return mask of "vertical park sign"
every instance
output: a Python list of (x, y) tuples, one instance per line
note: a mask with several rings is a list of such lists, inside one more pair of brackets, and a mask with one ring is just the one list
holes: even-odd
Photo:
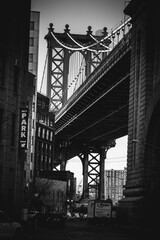
[(20, 111), (20, 149), (27, 149), (27, 141), (28, 125), (28, 108), (21, 108)]

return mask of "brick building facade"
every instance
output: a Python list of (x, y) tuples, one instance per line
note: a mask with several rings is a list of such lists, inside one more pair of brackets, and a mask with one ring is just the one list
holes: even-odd
[(37, 93), (37, 106), (36, 133), (35, 154), (35, 177), (38, 177), (40, 171), (44, 172), (45, 171), (52, 171), (53, 169), (54, 149), (54, 114), (51, 112), (49, 112), (49, 98), (39, 93)]
[(27, 108), (27, 92), (32, 90), (34, 75), (28, 72), (28, 61), (29, 39), (30, 12), (31, 6), (31, 1), (27, 0), (22, 1), (18, 0), (16, 1), (8, 1), (3, 3), (0, 12), (0, 25), (2, 37), (0, 39), (0, 203), (1, 209), (5, 210), (11, 216), (21, 218), (22, 202), (23, 190), (24, 164), (26, 157), (26, 151), (20, 149), (19, 141), (20, 125), (20, 108)]

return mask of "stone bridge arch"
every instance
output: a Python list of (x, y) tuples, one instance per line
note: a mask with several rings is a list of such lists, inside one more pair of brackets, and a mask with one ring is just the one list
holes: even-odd
[[(150, 109), (151, 115), (150, 120), (148, 125), (148, 129), (146, 137), (145, 148), (144, 158), (145, 164), (145, 183), (148, 194), (151, 201), (151, 204), (156, 204), (156, 201), (157, 203), (159, 198), (160, 182), (160, 99), (154, 99), (155, 105), (153, 109), (153, 102), (151, 103), (152, 105), (153, 111), (151, 111), (151, 106)], [(160, 91), (160, 87), (156, 89)], [(156, 95), (157, 94), (153, 95), (156, 96)]]
[[(148, 129), (146, 137), (145, 145), (144, 162), (144, 181), (145, 185), (144, 190), (144, 197), (146, 197), (146, 202), (148, 206), (148, 211), (146, 206), (145, 210), (144, 219), (148, 219), (148, 223), (150, 227), (151, 225), (156, 228), (157, 224), (158, 224), (157, 220), (157, 216), (159, 216), (160, 212), (160, 204), (159, 206), (160, 196), (159, 192), (160, 188), (160, 98), (158, 98), (156, 93), (153, 95), (155, 96), (149, 107), (149, 112), (152, 113), (149, 120)], [(160, 87), (158, 87), (157, 89), (156, 87), (156, 92), (160, 91)]]
[[(118, 217), (121, 223), (137, 226), (142, 226), (146, 225), (154, 227), (158, 224), (157, 218), (160, 212), (159, 198), (160, 182), (160, 69), (160, 35), (158, 29), (159, 16), (156, 4), (151, 6), (150, 1), (140, 1), (132, 0), (131, 2), (125, 10), (125, 13), (130, 15), (132, 18), (132, 39), (130, 75), (130, 84), (128, 128), (128, 145), (127, 168), (127, 181), (125, 186), (124, 195), (126, 197), (119, 202)], [(153, 26), (153, 22), (156, 24)]]

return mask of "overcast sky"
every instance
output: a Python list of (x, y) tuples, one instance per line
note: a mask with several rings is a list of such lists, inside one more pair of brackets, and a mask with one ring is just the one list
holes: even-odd
[[(66, 0), (32, 0), (32, 11), (40, 11), (40, 33), (39, 38), (40, 36), (39, 47), (39, 59), (38, 82), (38, 91), (40, 88), (45, 62), (45, 58), (47, 50), (47, 44), (44, 38), (48, 31), (49, 23), (53, 23), (55, 32), (60, 32), (60, 33), (64, 32), (65, 26), (68, 23), (70, 27), (70, 33), (85, 34), (89, 25), (92, 27), (93, 35), (98, 30), (107, 27), (109, 32), (113, 27), (113, 29), (123, 20), (124, 16), (123, 11), (127, 2), (123, 0)], [(43, 86), (44, 92), (45, 94), (45, 86)]]
[(63, 31), (65, 24), (69, 24), (71, 29), (72, 33), (84, 33), (88, 26), (91, 25), (95, 31), (104, 27), (108, 27), (109, 29), (115, 26), (119, 21), (123, 19), (123, 12), (125, 5), (126, 1), (122, 0), (65, 0), (32, 0), (32, 10), (41, 11), (41, 27), (45, 28), (47, 33), (47, 28), (49, 23), (51, 22), (55, 25), (55, 30), (59, 32)]

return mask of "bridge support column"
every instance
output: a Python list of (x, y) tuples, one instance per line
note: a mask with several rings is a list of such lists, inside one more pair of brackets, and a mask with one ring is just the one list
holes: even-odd
[(83, 198), (85, 199), (91, 197), (89, 198), (97, 199), (101, 199), (101, 200), (105, 198), (104, 193), (104, 177), (105, 165), (106, 151), (111, 147), (115, 146), (115, 141), (113, 142), (109, 143), (105, 148), (104, 146), (98, 147), (88, 147), (86, 146), (85, 150), (79, 156), (82, 162), (83, 166)]
[(83, 166), (83, 198), (85, 199), (89, 197), (88, 184), (88, 150), (89, 149), (85, 148), (84, 152), (81, 154), (79, 156), (82, 162)]
[[(156, 151), (159, 149), (160, 137), (160, 130), (159, 123), (160, 119), (159, 104), (160, 99), (159, 90), (159, 74), (155, 71), (153, 69), (160, 64), (160, 60), (154, 57), (158, 50), (160, 53), (160, 46), (158, 38), (149, 37), (151, 32), (157, 33), (158, 26), (159, 25), (154, 24), (154, 29), (152, 22), (158, 23), (158, 11), (156, 3), (151, 7), (148, 1), (132, 1), (125, 10), (125, 14), (130, 15), (132, 19), (131, 53), (130, 60), (130, 85), (128, 123), (128, 139), (127, 172), (127, 179), (124, 191), (123, 193), (125, 197), (119, 201), (118, 210), (118, 220), (120, 224), (128, 225), (151, 228), (152, 226), (155, 230), (159, 230), (159, 221), (156, 219), (160, 212), (159, 207), (159, 197), (158, 193), (160, 188), (160, 179), (159, 175), (160, 171), (160, 151)], [(152, 230), (152, 237), (153, 239), (154, 230)], [(148, 46), (154, 46), (149, 49)]]
[(100, 187), (99, 192), (99, 196), (100, 200), (103, 200), (105, 198), (104, 193), (104, 176), (105, 166), (106, 150), (107, 149), (103, 148), (101, 149), (100, 158), (100, 184), (99, 189)]

